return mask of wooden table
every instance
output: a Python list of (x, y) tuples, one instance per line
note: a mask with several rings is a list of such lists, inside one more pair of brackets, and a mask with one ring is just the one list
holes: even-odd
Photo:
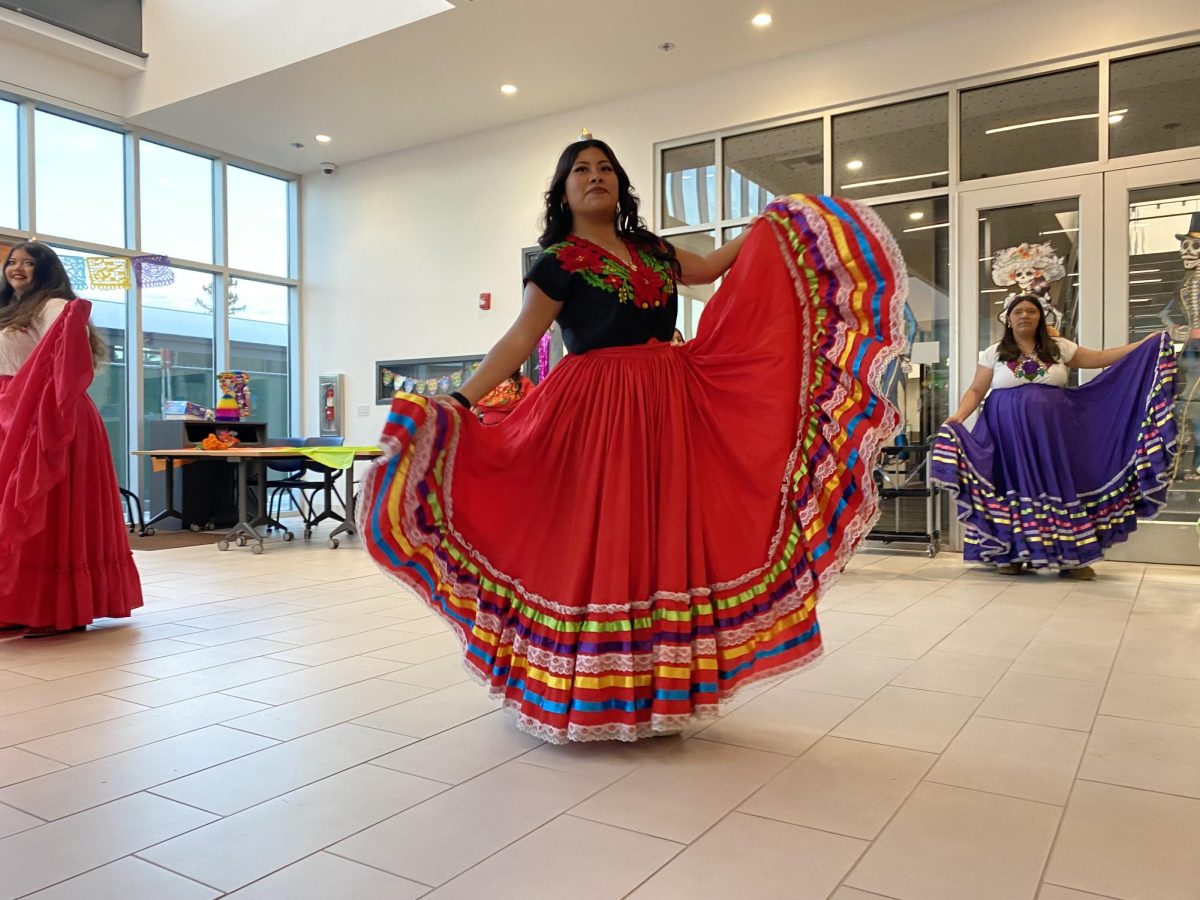
[[(258, 528), (272, 523), (283, 529), (285, 542), (293, 539), (292, 531), (269, 518), (266, 512), (266, 465), (268, 461), (307, 458), (301, 447), (240, 447), (227, 450), (199, 450), (194, 448), (143, 450), (133, 451), (132, 455), (165, 460), (167, 508), (154, 516), (148, 526), (168, 517), (182, 518), (181, 513), (173, 508), (175, 460), (222, 459), (237, 466), (238, 523), (216, 543), (219, 550), (228, 550), (232, 541), (241, 547), (249, 543), (252, 553), (261, 554), (264, 548), (264, 536)], [(355, 519), (355, 499), (352, 462), (347, 471), (351, 476), (347, 479), (345, 517), (329, 536), (327, 544), (335, 550), (339, 545), (338, 536), (342, 534), (356, 534)], [(252, 520), (247, 513), (250, 469), (252, 465), (258, 477), (259, 490), (256, 517)], [(375, 449), (354, 452), (353, 462), (370, 460), (381, 456), (383, 451)]]

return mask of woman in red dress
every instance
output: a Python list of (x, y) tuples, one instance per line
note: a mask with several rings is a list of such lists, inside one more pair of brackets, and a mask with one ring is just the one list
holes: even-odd
[[(711, 717), (743, 685), (805, 665), (821, 653), (816, 605), (879, 513), (871, 472), (879, 448), (898, 426), (898, 413), (879, 392), (882, 372), (903, 346), (904, 263), (882, 222), (865, 206), (828, 197), (779, 198), (743, 237), (704, 257), (678, 250), (645, 229), (627, 176), (606, 143), (588, 139), (565, 148), (546, 196), (544, 251), (528, 275), (522, 312), (460, 391), (443, 398), (396, 395), (382, 440), (385, 455), (365, 477), (359, 531), (376, 563), (419, 594), (460, 638), (467, 670), (516, 713), (518, 727), (551, 742), (640, 738), (677, 732), (694, 716)], [(558, 321), (569, 354), (499, 428), (484, 428), (468, 410), (525, 359), (553, 321)], [(728, 271), (691, 341), (674, 347), (678, 283), (709, 283)]]
[(62, 263), (49, 247), (33, 241), (15, 245), (4, 263), (0, 299), (0, 565), (0, 629), (28, 628), (25, 637), (38, 637), (82, 629), (98, 617), (126, 617), (142, 603), (141, 586), (126, 536), (111, 452), (99, 412), (86, 393), (106, 349), (89, 324), (90, 302), (76, 298)]

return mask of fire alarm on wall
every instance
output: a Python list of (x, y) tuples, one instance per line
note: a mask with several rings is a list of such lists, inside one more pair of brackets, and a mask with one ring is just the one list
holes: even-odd
[(481, 292), (479, 295), (479, 308), (483, 310), (489, 310), (491, 306), (491, 294), (488, 292)]

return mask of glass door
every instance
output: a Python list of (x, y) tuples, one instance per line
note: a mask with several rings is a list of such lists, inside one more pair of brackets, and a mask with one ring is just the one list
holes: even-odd
[[(1103, 347), (1102, 279), (1103, 275), (1103, 181), (1099, 174), (1008, 187), (961, 192), (959, 196), (958, 257), (964, 263), (959, 266), (957, 318), (951, 326), (958, 343), (952, 355), (952, 408), (974, 376), (979, 352), (1000, 339), (1004, 329), (999, 317), (1010, 294), (1034, 292), (1044, 296), (1052, 309), (1059, 334), (1086, 347)], [(1078, 373), (1085, 381), (1089, 373)]]
[(1200, 161), (1186, 161), (1119, 171), (1105, 175), (1105, 297), (1105, 336), (1107, 345), (1120, 344), (1166, 328), (1171, 335), (1179, 360), (1175, 414), (1179, 431), (1176, 464), (1165, 508), (1154, 521), (1144, 522), (1126, 544), (1113, 548), (1109, 558), (1169, 564), (1200, 564), (1196, 527), (1200, 517)]

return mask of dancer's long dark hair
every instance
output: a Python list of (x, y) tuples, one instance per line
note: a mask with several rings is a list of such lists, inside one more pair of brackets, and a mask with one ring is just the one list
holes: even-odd
[(1034, 337), (1035, 354), (1044, 364), (1051, 365), (1059, 361), (1060, 357), (1059, 348), (1048, 332), (1044, 310), (1039, 297), (1029, 294), (1023, 294), (1014, 298), (1008, 305), (1005, 315), (1005, 332), (999, 344), (997, 353), (999, 361), (1009, 361), (1019, 359), (1023, 354), (1017, 343), (1012, 327), (1007, 320), (1017, 305), (1024, 302), (1032, 304), (1038, 312), (1038, 320)]
[[(25, 241), (13, 246), (5, 258), (3, 268), (7, 269), (8, 261), (17, 250), (23, 250), (35, 261), (29, 288), (19, 297), (5, 278), (0, 278), (0, 329), (14, 328), (25, 330), (33, 328), (45, 305), (51, 299), (77, 300), (68, 275), (60, 259), (52, 249), (39, 241)], [(107, 347), (89, 322), (88, 333), (94, 362), (97, 366), (107, 358)]]
[(632, 189), (628, 175), (609, 146), (601, 140), (591, 138), (572, 143), (565, 148), (559, 158), (549, 188), (546, 192), (542, 234), (538, 240), (539, 245), (545, 248), (564, 240), (572, 230), (572, 214), (566, 202), (565, 191), (566, 181), (579, 154), (586, 149), (597, 148), (609, 159), (618, 180), (618, 198), (616, 218), (616, 231), (622, 239), (644, 250), (669, 265), (677, 281), (681, 278), (681, 267), (674, 247), (649, 230), (639, 214), (639, 199)]

